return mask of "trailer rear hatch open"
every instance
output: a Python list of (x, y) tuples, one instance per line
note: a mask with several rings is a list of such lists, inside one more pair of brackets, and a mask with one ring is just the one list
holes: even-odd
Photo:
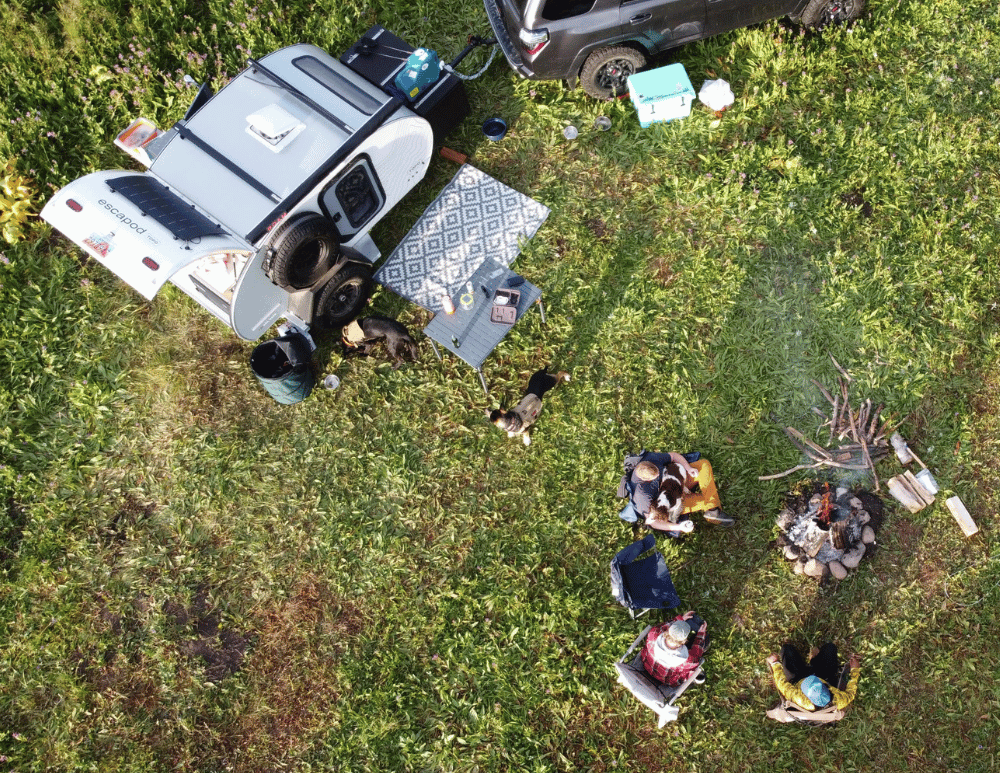
[(247, 250), (248, 245), (232, 236), (219, 224), (196, 209), (149, 174), (118, 171), (96, 172), (72, 182), (60, 190), (42, 209), (42, 217), (146, 298), (151, 299), (176, 272), (206, 253), (230, 250)]

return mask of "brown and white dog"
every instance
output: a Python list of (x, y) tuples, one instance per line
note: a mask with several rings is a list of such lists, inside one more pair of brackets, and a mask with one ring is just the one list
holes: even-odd
[(561, 382), (570, 380), (569, 372), (561, 371), (554, 375), (549, 373), (543, 368), (532, 375), (522, 400), (511, 410), (497, 409), (485, 412), (489, 421), (506, 432), (509, 438), (520, 436), (525, 445), (530, 445), (531, 441), (529, 430), (536, 420), (542, 409), (542, 398), (545, 393)]
[(379, 315), (370, 315), (354, 321), (343, 328), (342, 337), (345, 357), (353, 354), (367, 357), (378, 343), (384, 342), (389, 356), (394, 360), (393, 369), (398, 369), (406, 359), (416, 363), (419, 353), (418, 345), (404, 325), (393, 319)]
[(657, 495), (650, 508), (649, 518), (669, 521), (673, 523), (678, 523), (683, 507), (683, 495), (689, 491), (686, 485), (686, 472), (681, 466), (675, 463), (669, 463), (663, 470)]

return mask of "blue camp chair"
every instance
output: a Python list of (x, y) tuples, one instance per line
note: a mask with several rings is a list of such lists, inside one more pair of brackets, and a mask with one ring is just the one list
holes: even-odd
[(662, 555), (655, 551), (639, 558), (655, 547), (655, 537), (651, 534), (640, 541), (636, 541), (616, 554), (611, 563), (611, 584), (613, 596), (622, 606), (626, 607), (633, 619), (653, 609), (672, 609), (679, 605), (680, 601), (671, 579), (669, 570)]

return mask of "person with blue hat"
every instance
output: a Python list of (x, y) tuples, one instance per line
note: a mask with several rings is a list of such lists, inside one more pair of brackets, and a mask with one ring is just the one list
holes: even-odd
[(856, 697), (860, 671), (858, 655), (852, 655), (849, 661), (849, 677), (846, 671), (842, 673), (839, 667), (836, 645), (828, 641), (820, 649), (812, 648), (808, 663), (791, 643), (786, 643), (782, 646), (780, 658), (777, 654), (772, 654), (767, 658), (775, 685), (782, 697), (806, 711), (815, 711), (833, 704), (837, 709), (844, 710)]

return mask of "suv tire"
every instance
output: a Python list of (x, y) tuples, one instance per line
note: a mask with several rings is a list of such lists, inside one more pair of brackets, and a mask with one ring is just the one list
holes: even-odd
[(800, 23), (804, 26), (811, 29), (819, 29), (829, 24), (841, 24), (856, 19), (864, 9), (865, 0), (811, 0), (800, 16)]
[(323, 276), (333, 263), (339, 253), (339, 243), (336, 231), (328, 219), (319, 215), (308, 215), (289, 224), (276, 238), (273, 246), (274, 254), (268, 274), (272, 281), (286, 290), (297, 290), (311, 287)]
[(314, 320), (323, 327), (332, 328), (343, 325), (356, 318), (371, 294), (372, 282), (370, 270), (360, 265), (349, 264), (331, 278), (320, 294), (316, 303)]
[[(614, 46), (599, 49), (589, 55), (580, 72), (581, 85), (584, 91), (592, 97), (605, 100), (626, 94), (628, 90), (627, 77), (645, 68), (647, 61), (645, 55), (637, 49), (624, 46)], [(813, 0), (813, 2), (831, 3), (835, 0)], [(862, 0), (852, 0), (857, 3)]]

